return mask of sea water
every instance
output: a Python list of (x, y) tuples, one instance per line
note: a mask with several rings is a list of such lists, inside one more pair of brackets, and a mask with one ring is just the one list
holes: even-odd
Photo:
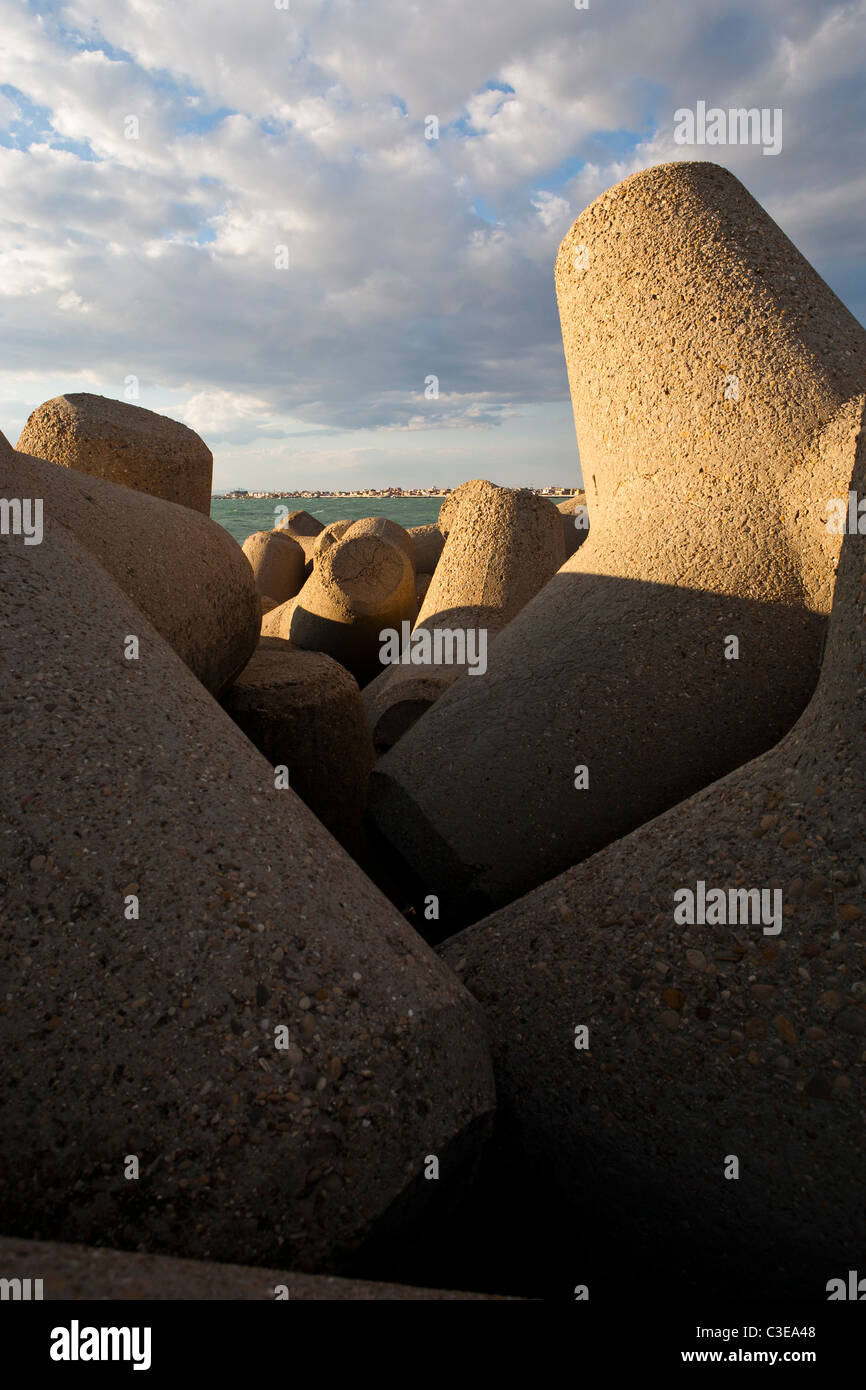
[(379, 516), (394, 520), (406, 528), (434, 523), (438, 518), (443, 497), (350, 497), (301, 498), (288, 496), (282, 498), (260, 499), (211, 499), (211, 517), (225, 527), (241, 545), (250, 534), (260, 530), (271, 530), (287, 511), (304, 510), (327, 526), (329, 522), (344, 519), (357, 519)]

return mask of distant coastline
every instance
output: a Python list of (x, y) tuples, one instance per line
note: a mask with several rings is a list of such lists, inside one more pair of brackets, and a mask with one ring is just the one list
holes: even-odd
[[(434, 487), (429, 488), (407, 489), (398, 487), (391, 488), (325, 491), (321, 490), (267, 491), (234, 489), (212, 494), (212, 500), (279, 500), (287, 497), (317, 499), (341, 498), (442, 498), (449, 495), (454, 489)], [(573, 496), (579, 490), (574, 488), (547, 486), (542, 488), (528, 488), (538, 495), (565, 498)]]

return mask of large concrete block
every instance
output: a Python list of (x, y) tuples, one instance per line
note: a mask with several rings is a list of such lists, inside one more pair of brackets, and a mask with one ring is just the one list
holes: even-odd
[(463, 501), (468, 498), (478, 499), (497, 485), (483, 479), (471, 479), (461, 484), (443, 499), (438, 516), (437, 525), (442, 535), (446, 540), (452, 526)]
[(326, 550), (319, 558), (309, 579), (293, 603), (290, 619), (278, 619), (275, 612), (270, 632), (290, 639), (297, 647), (325, 652), (341, 663), (363, 684), (381, 669), (379, 654), (382, 645), (380, 633), (388, 629), (400, 630), (402, 621), (415, 619), (414, 571), (405, 550), (377, 534), (367, 534), (350, 539), (348, 535)]
[(256, 645), (260, 623), (260, 601), (250, 567), (239, 545), (223, 527), (185, 507), (15, 451), (0, 434), (0, 495), (40, 499), (46, 519), (59, 519), (106, 570), (207, 688), (217, 694), (245, 665)]
[(203, 440), (189, 427), (164, 415), (122, 401), (86, 393), (70, 393), (45, 402), (30, 414), (16, 446), (25, 453), (176, 503), (210, 516), (213, 457)]
[[(431, 633), (431, 661), (415, 664), (411, 646), (404, 653), (414, 664), (390, 664), (365, 690), (362, 697), (378, 754), (387, 751), (470, 666), (473, 655), (477, 669), (471, 680), (483, 682), (487, 645), (561, 566), (565, 558), (561, 520), (553, 504), (525, 489), (507, 489), (484, 483), (465, 492), (459, 510), (452, 510), (447, 541), (424, 596), (412, 635), (416, 656), (426, 656), (415, 634)], [(449, 634), (464, 633), (463, 649)], [(437, 631), (442, 634), (438, 656), (434, 643)], [(474, 634), (474, 651), (470, 653), (468, 633)]]
[[(823, 432), (840, 408), (861, 391), (866, 369), (866, 333), (734, 176), (710, 163), (678, 163), (635, 174), (595, 201), (578, 219), (559, 251), (556, 279), (591, 528), (585, 543), (495, 641), (485, 681), (459, 681), (380, 763), (371, 780), (377, 826), (412, 869), (420, 892), (449, 894), (466, 919), (509, 900), (580, 860), (775, 743), (801, 714), (817, 678), (839, 540), (822, 525), (826, 500), (847, 490), (838, 453), (824, 447)], [(575, 789), (577, 766), (587, 767), (590, 791)]]
[(252, 568), (258, 590), (261, 596), (271, 601), (271, 606), (280, 605), (296, 595), (303, 585), (306, 565), (306, 558), (300, 545), (286, 533), (275, 531), (261, 531), (251, 534), (244, 542), (242, 548)]
[[(771, 750), (445, 944), (444, 956), (483, 1003), (491, 1030), (499, 1102), (552, 1191), (565, 1226), (575, 1206), (581, 1206), (581, 1272), (590, 1278), (615, 1260), (621, 1270), (651, 1256), (655, 1297), (669, 1297), (695, 1285), (709, 1298), (719, 1293), (827, 1300), (826, 1282), (859, 1267), (866, 1238), (866, 1173), (862, 1160), (864, 1087), (866, 1083), (866, 668), (866, 535), (848, 534), (843, 541), (826, 652), (816, 692), (796, 726)], [(866, 497), (866, 446), (862, 398), (843, 409), (831, 434), (859, 499)]]
[(274, 529), (279, 532), (284, 532), (297, 541), (304, 551), (307, 563), (311, 564), (314, 558), (318, 539), (324, 529), (323, 524), (304, 510), (295, 510), (282, 518)]
[(341, 539), (348, 539), (363, 536), (376, 536), (388, 541), (402, 549), (409, 560), (414, 572), (416, 567), (414, 542), (409, 532), (397, 522), (383, 517), (373, 516), (355, 521), (344, 532)]
[[(476, 1004), (293, 793), (276, 787), (273, 768), (194, 678), (135, 606), (49, 509), (41, 545), (6, 535), (0, 548), (5, 690), (16, 687), (4, 710), (3, 876), (0, 885), (0, 935), (5, 971), (0, 1043), (4, 1120), (0, 1137), (0, 1228), (12, 1235), (99, 1243), (195, 1257), (333, 1270), (409, 1188), (420, 1203), (435, 1185), (422, 1179), (426, 1154), (472, 1159), (493, 1103), (488, 1052)], [(124, 633), (140, 633), (140, 659), (125, 659)], [(138, 1180), (128, 1180), (128, 1155), (139, 1161)]]
[(563, 534), (566, 558), (570, 557), (586, 539), (588, 534), (588, 509), (586, 503), (586, 494), (582, 491), (573, 497), (557, 504), (557, 509), (562, 516)]
[(314, 562), (328, 549), (339, 540), (354, 523), (351, 519), (342, 519), (328, 524), (316, 537), (313, 556)]
[(298, 598), (297, 594), (295, 597), (272, 607), (265, 613), (263, 605), (263, 614), (261, 628), (261, 637), (273, 637), (288, 641), (292, 615)]
[(291, 787), (345, 848), (356, 856), (362, 844), (363, 811), (368, 777), (374, 761), (373, 747), (357, 683), (345, 668), (323, 653), (299, 650), (280, 638), (263, 637), (248, 665), (222, 697), (223, 707), (273, 767), (286, 766)]
[(444, 544), (444, 535), (436, 524), (407, 528), (414, 545), (416, 575), (432, 575), (441, 556)]

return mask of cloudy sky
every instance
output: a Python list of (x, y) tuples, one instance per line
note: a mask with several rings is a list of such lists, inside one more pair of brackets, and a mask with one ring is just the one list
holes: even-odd
[[(68, 390), (123, 397), (138, 388), (138, 403), (184, 420), (203, 435), (215, 454), (214, 487), (348, 487), (458, 483), (473, 475), (513, 484), (574, 483), (580, 478), (553, 285), (555, 250), (575, 217), (596, 195), (634, 170), (671, 159), (712, 157), (734, 170), (861, 320), (866, 316), (866, 275), (863, 270), (866, 0), (590, 0), (585, 10), (566, 0), (0, 0), (0, 308), (5, 344), (0, 381), (0, 427), (13, 441), (37, 403)], [(674, 112), (697, 104), (783, 109), (783, 148), (775, 157), (754, 146), (685, 148), (674, 141)], [(438, 399), (424, 394), (430, 377), (438, 378)]]

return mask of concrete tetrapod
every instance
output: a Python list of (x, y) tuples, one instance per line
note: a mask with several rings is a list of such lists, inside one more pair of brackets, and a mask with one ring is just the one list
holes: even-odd
[[(49, 515), (42, 545), (5, 536), (0, 551), (5, 691), (14, 671), (16, 695), (4, 708), (3, 880), (0, 884), (0, 938), (7, 971), (0, 1034), (4, 1121), (0, 1135), (0, 1231), (26, 1238), (50, 1230), (54, 1238), (227, 1260), (244, 1260), (332, 1272), (397, 1200), (423, 1202), (439, 1184), (423, 1181), (425, 1154), (440, 1154), (440, 1173), (472, 1159), (493, 1103), (489, 1056), (476, 1003), (289, 789), (276, 789), (274, 771), (72, 534)], [(125, 660), (123, 634), (141, 632), (141, 659)], [(138, 1181), (129, 1181), (129, 1156), (138, 1158)]]
[(263, 614), (261, 628), (261, 636), (277, 638), (287, 641), (291, 623), (291, 617), (298, 599), (297, 594), (295, 597), (275, 606)]
[[(461, 674), (474, 666), (473, 684), (486, 672), (487, 644), (563, 564), (565, 558), (561, 519), (552, 503), (526, 489), (507, 489), (484, 483), (467, 490), (459, 509), (452, 511), (448, 538), (420, 608), (410, 644), (402, 643), (401, 663), (388, 666), (363, 692), (363, 700), (377, 753), (385, 752), (411, 727)], [(430, 633), (430, 652), (421, 646), (423, 633)]]
[[(709, 163), (679, 163), (634, 174), (584, 211), (559, 249), (557, 284), (591, 525), (588, 539), (495, 641), (485, 681), (460, 681), (381, 762), (371, 778), (370, 795), (377, 829), (411, 867), (420, 893), (438, 893), (467, 922), (544, 881), (772, 745), (795, 721), (815, 687), (840, 537), (822, 527), (827, 499), (847, 492), (837, 450), (825, 448), (821, 432), (866, 379), (866, 333), (733, 175)], [(580, 766), (588, 768), (592, 797), (574, 787)]]
[(215, 694), (242, 670), (256, 646), (260, 622), (260, 602), (250, 567), (239, 545), (221, 525), (186, 508), (80, 472), (16, 452), (0, 434), (0, 496), (41, 499), (45, 519), (58, 516), (144, 614), (203, 684)]
[(416, 575), (433, 575), (444, 547), (444, 536), (436, 523), (408, 528), (408, 533), (414, 543)]
[[(491, 1030), (499, 1104), (518, 1128), (540, 1187), (547, 1184), (563, 1230), (570, 1224), (561, 1193), (580, 1194), (581, 1270), (591, 1278), (614, 1255), (621, 1270), (651, 1260), (653, 1286), (662, 1295), (696, 1285), (707, 1298), (715, 1293), (827, 1299), (826, 1282), (863, 1266), (866, 1218), (862, 1107), (866, 1072), (866, 637), (866, 535), (847, 534), (842, 546), (826, 652), (816, 692), (799, 721), (777, 746), (604, 850), (445, 943), (443, 955), (483, 1002)], [(861, 431), (852, 488), (866, 496), (866, 448), (862, 403), (844, 411), (849, 459)], [(762, 920), (732, 912), (732, 890), (761, 896)], [(726, 1168), (729, 1155), (739, 1160), (739, 1180)]]
[(562, 517), (564, 545), (567, 559), (571, 556), (587, 538), (589, 526), (585, 492), (580, 492), (573, 497), (557, 504), (557, 509)]
[(396, 545), (404, 551), (412, 566), (414, 574), (416, 567), (414, 542), (408, 531), (398, 523), (383, 517), (374, 516), (354, 521), (340, 539), (347, 539), (363, 536), (377, 536)]
[(321, 555), (334, 544), (341, 539), (347, 530), (354, 524), (352, 520), (342, 519), (330, 523), (319, 533), (316, 539), (313, 555), (314, 562), (318, 560)]
[(368, 776), (375, 758), (357, 683), (344, 667), (325, 654), (297, 649), (288, 642), (274, 637), (264, 637), (242, 673), (222, 697), (223, 707), (273, 767), (286, 766), (290, 786), (342, 845), (357, 856), (362, 840), (363, 811)]
[(478, 498), (498, 485), (483, 479), (471, 479), (461, 484), (443, 499), (436, 525), (446, 540), (463, 500), (469, 498)]
[(312, 562), (314, 557), (318, 538), (324, 529), (323, 524), (304, 510), (296, 510), (281, 518), (274, 529), (280, 533), (285, 532), (298, 542), (304, 551), (305, 557), (308, 564)]
[(16, 446), (22, 452), (179, 504), (210, 516), (213, 457), (203, 440), (189, 427), (173, 419), (129, 403), (88, 393), (73, 393), (48, 400), (30, 414)]
[(306, 563), (304, 552), (300, 545), (286, 533), (275, 531), (258, 531), (247, 537), (242, 548), (252, 568), (258, 590), (262, 597), (271, 599), (277, 606), (297, 595), (303, 585)]
[(381, 669), (379, 658), (381, 631), (400, 627), (402, 622), (415, 616), (414, 573), (405, 550), (376, 534), (339, 540), (320, 557), (302, 591), (293, 602), (290, 619), (270, 628), (271, 633), (288, 638), (298, 647), (325, 652), (343, 664), (361, 683), (368, 680)]

